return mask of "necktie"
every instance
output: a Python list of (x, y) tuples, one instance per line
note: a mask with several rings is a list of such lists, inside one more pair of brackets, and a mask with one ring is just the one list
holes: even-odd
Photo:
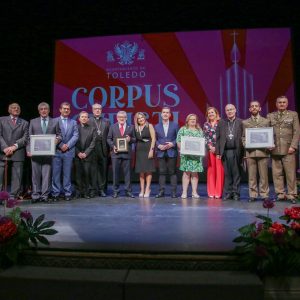
[(43, 134), (46, 134), (47, 128), (46, 118), (43, 118), (42, 121), (42, 128)]
[(17, 118), (13, 117), (12, 120), (13, 125), (15, 126), (16, 124), (16, 119)]
[(120, 131), (120, 132), (123, 137), (124, 133), (124, 124), (121, 124)]
[(67, 118), (63, 118), (63, 123), (65, 131), (67, 130)]
[(256, 123), (258, 123), (258, 121), (257, 117), (254, 117), (255, 124)]

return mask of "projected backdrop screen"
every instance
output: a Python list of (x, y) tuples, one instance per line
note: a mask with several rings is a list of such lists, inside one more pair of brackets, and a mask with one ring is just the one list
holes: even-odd
[(275, 109), (275, 100), (278, 96), (287, 95), (291, 110), (295, 107), (290, 29), (286, 28), (266, 29), (223, 30), (127, 35), (69, 39), (56, 41), (53, 111), (56, 117), (59, 113), (59, 104), (64, 101), (72, 103), (72, 112), (74, 119), (81, 110), (92, 111), (91, 104), (98, 103), (102, 104), (104, 116), (115, 122), (116, 111), (125, 110), (128, 114), (129, 122), (132, 122), (134, 113), (140, 111), (145, 112), (152, 123), (158, 123), (161, 107), (168, 106), (172, 109), (174, 119), (182, 125), (188, 113), (197, 113), (202, 123), (205, 119), (205, 111), (208, 106), (215, 106), (223, 116), (226, 103), (235, 103), (240, 118), (249, 117), (248, 106), (251, 99), (256, 99), (261, 102), (264, 114)]

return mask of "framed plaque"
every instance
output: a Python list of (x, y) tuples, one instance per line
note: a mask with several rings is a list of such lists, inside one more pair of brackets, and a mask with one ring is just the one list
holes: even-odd
[(116, 142), (117, 152), (128, 152), (128, 143), (126, 138), (117, 138)]
[(30, 135), (30, 151), (32, 156), (48, 156), (55, 155), (56, 141), (56, 135), (48, 134), (44, 134), (46, 135)]
[(201, 137), (194, 137), (185, 136), (181, 137), (181, 146), (180, 150), (181, 154), (188, 155), (205, 156), (205, 139)]
[(261, 128), (246, 128), (245, 131), (245, 148), (251, 149), (256, 148), (270, 148), (274, 147), (273, 127), (263, 127)]

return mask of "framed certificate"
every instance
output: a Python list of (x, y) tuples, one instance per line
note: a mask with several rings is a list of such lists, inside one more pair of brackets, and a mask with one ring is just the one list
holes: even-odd
[(46, 135), (30, 135), (30, 151), (32, 156), (48, 156), (55, 155), (56, 141), (56, 135), (48, 134), (44, 134)]
[(117, 138), (116, 142), (117, 146), (116, 144), (117, 148), (117, 152), (128, 152), (128, 146), (127, 139), (125, 138)]
[(188, 155), (205, 156), (205, 139), (201, 137), (194, 137), (185, 136), (181, 137), (181, 150), (180, 148), (181, 154)]
[(273, 127), (263, 127), (261, 128), (246, 128), (245, 131), (245, 148), (249, 149), (258, 148), (270, 148), (274, 147)]

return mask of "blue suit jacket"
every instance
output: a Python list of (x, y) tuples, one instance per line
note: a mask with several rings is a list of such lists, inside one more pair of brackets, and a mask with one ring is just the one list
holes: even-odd
[[(179, 128), (178, 129), (178, 124), (175, 123), (170, 121), (168, 131), (166, 137), (165, 135), (162, 122), (156, 125), (155, 124), (156, 141), (156, 156), (159, 158), (164, 157), (164, 153), (167, 151), (168, 156), (171, 157), (177, 157), (177, 148), (176, 139)], [(171, 148), (167, 150), (163, 151), (157, 148), (159, 144), (165, 144), (165, 142), (172, 142), (174, 146), (174, 147)]]
[(60, 150), (63, 144), (67, 144), (69, 149), (66, 152), (62, 153), (67, 156), (74, 157), (75, 157), (75, 146), (77, 141), (79, 137), (78, 127), (76, 121), (68, 118), (67, 123), (67, 130), (66, 130), (60, 117), (56, 118), (57, 122), (58, 121), (61, 132), (61, 135), (62, 139), (57, 148), (56, 154), (62, 154), (61, 150)]

